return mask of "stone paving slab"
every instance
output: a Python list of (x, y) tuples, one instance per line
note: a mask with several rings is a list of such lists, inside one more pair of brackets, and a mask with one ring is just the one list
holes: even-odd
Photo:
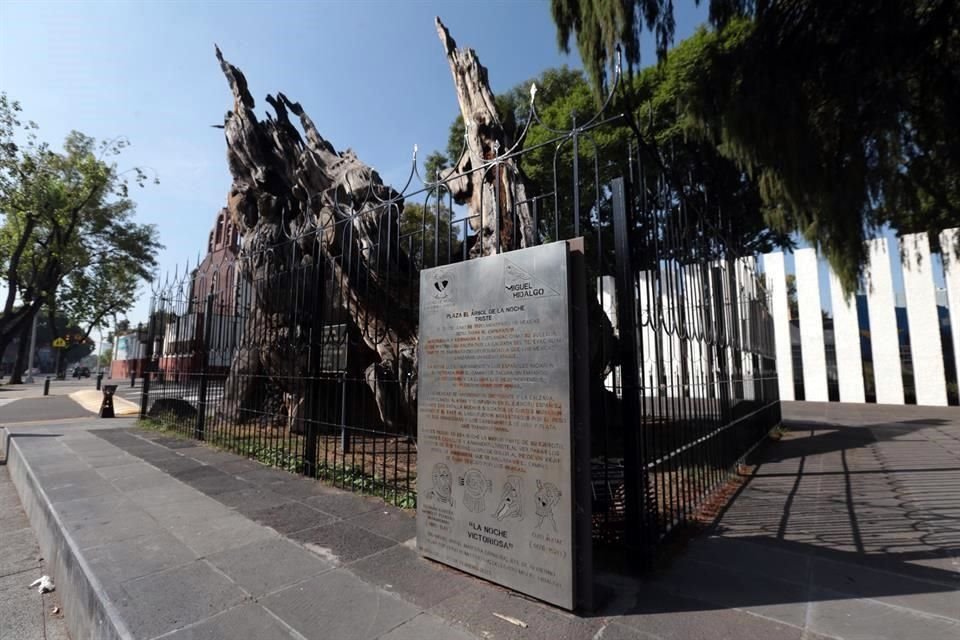
[(349, 569), (366, 581), (398, 595), (403, 599), (427, 610), (473, 585), (475, 581), (465, 574), (448, 569), (436, 563), (424, 562), (414, 550), (405, 546), (394, 546), (386, 550), (351, 564)]
[(113, 585), (113, 602), (126, 624), (138, 637), (153, 638), (193, 623), (199, 622), (246, 600), (249, 596), (227, 577), (202, 560), (197, 560), (172, 569), (147, 575)]
[(301, 640), (303, 638), (257, 603), (245, 603), (193, 625), (189, 625), (169, 635), (165, 636), (165, 640), (224, 640), (240, 638), (260, 638), (266, 640)]
[(194, 559), (195, 555), (189, 548), (166, 531), (156, 530), (144, 535), (119, 541), (110, 542), (86, 548), (84, 555), (92, 571), (111, 581), (123, 582), (173, 568), (188, 563)]
[(407, 513), (394, 507), (386, 505), (382, 505), (377, 508), (350, 519), (352, 524), (375, 532), (379, 535), (401, 543), (413, 539), (416, 534), (416, 521)]
[(452, 629), (447, 622), (435, 616), (424, 613), (400, 625), (381, 637), (381, 640), (469, 640), (474, 637), (456, 629)]
[(213, 554), (207, 557), (208, 562), (231, 579), (255, 598), (319, 575), (333, 568), (335, 564), (329, 559), (320, 557), (289, 541), (277, 538), (270, 538), (233, 549)]
[(804, 629), (737, 609), (717, 609), (707, 603), (657, 589), (649, 589), (644, 592), (642, 600), (617, 617), (615, 622), (603, 630), (602, 636), (604, 640), (630, 638), (638, 631), (663, 640), (712, 640), (716, 638), (735, 638), (739, 640), (813, 640), (817, 636)]
[(338, 570), (325, 575), (316, 577), (263, 598), (261, 604), (309, 640), (374, 640), (421, 613), (417, 607), (366, 583), (348, 571)]
[(348, 522), (339, 521), (331, 524), (304, 530), (292, 534), (291, 538), (318, 552), (338, 558), (339, 562), (347, 563), (364, 558), (394, 546), (396, 542)]
[[(13, 447), (21, 474), (43, 489), (40, 497), (65, 540), (63, 555), (73, 558), (65, 574), (80, 570), (90, 585), (89, 596), (98, 600), (114, 624), (91, 635), (89, 628), (77, 627), (78, 638), (232, 638), (377, 637), (392, 631), (425, 611), (339, 567), (400, 543), (298, 501), (335, 494), (330, 504), (342, 515), (363, 515), (378, 507), (390, 531), (401, 532), (395, 519), (410, 516), (391, 512), (382, 504), (358, 497), (352, 509), (336, 490), (303, 486), (301, 480), (272, 469), (237, 464), (234, 456), (210, 455), (204, 447), (182, 446), (182, 439), (143, 439), (124, 430), (105, 429), (101, 439), (93, 429), (59, 430), (49, 426), (50, 438), (14, 437)], [(427, 618), (417, 624), (437, 631), (436, 637), (469, 637), (436, 618)], [(279, 534), (324, 529), (311, 545), (302, 545)], [(3, 553), (1, 557), (21, 568), (35, 565), (30, 554)], [(311, 598), (317, 593), (326, 594), (323, 607), (317, 610)], [(336, 623), (315, 624), (324, 617), (343, 613)], [(0, 535), (21, 537), (25, 530), (19, 529)], [(215, 464), (229, 465), (235, 470), (216, 468)], [(290, 490), (289, 497), (272, 490)], [(375, 528), (376, 519), (365, 525)]]
[(36, 549), (36, 537), (28, 526), (14, 531), (0, 534), (0, 576), (17, 574), (36, 569), (39, 565)]
[(279, 533), (286, 535), (295, 534), (304, 530), (313, 529), (333, 523), (336, 517), (300, 504), (281, 500), (270, 506), (259, 506), (251, 508), (249, 504), (242, 504), (237, 507), (238, 511), (255, 521), (270, 527)]
[[(95, 429), (100, 423), (23, 443), (40, 481), (91, 483), (93, 496), (72, 488), (51, 503), (67, 528), (110, 519), (131, 508), (154, 521), (156, 536), (140, 533), (80, 550), (107, 585), (103, 590), (136, 629), (135, 638), (158, 632), (174, 638), (468, 638), (712, 639), (945, 638), (960, 637), (960, 542), (953, 512), (960, 507), (960, 411), (859, 407), (845, 413), (832, 407), (786, 405), (790, 431), (782, 441), (759, 449), (745, 486), (707, 534), (694, 540), (667, 570), (643, 579), (605, 573), (597, 576), (598, 610), (574, 615), (420, 558), (414, 549), (415, 521), (410, 513), (182, 439), (135, 429)], [(152, 612), (133, 599), (159, 602), (163, 611)], [(182, 594), (165, 595), (178, 579), (185, 584)], [(112, 572), (105, 566), (110, 560), (130, 568)], [(147, 551), (142, 558), (131, 558), (141, 543)], [(524, 622), (513, 624), (494, 613)]]
[(61, 608), (58, 592), (39, 595), (37, 589), (27, 586), (41, 576), (50, 572), (42, 556), (37, 539), (29, 523), (6, 467), (0, 465), (0, 640), (69, 640), (63, 613), (53, 614), (54, 607)]

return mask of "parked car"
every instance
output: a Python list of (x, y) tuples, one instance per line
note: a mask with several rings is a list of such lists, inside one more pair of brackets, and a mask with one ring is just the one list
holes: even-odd
[(75, 367), (72, 374), (74, 378), (89, 377), (91, 375), (89, 367), (79, 366), (80, 367)]

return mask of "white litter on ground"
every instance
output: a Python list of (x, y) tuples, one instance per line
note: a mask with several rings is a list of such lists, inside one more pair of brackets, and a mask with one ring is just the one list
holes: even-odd
[(55, 586), (51, 578), (44, 574), (42, 577), (36, 580), (29, 585), (29, 588), (38, 587), (38, 592), (42, 594), (45, 593), (54, 591)]

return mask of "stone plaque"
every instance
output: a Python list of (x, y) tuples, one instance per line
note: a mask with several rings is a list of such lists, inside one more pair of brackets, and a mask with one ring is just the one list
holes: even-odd
[(418, 488), (417, 543), (422, 555), (570, 610), (575, 606), (571, 349), (568, 295), (568, 248), (564, 241), (426, 270), (421, 273), (418, 418)]

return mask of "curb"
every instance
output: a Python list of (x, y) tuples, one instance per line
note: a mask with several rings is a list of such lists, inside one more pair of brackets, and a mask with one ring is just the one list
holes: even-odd
[[(102, 392), (94, 390), (81, 390), (70, 393), (68, 397), (86, 410), (95, 414), (99, 413), (103, 397)], [(139, 415), (140, 407), (136, 404), (118, 396), (114, 395), (113, 401), (116, 416), (123, 417)]]
[(3, 436), (7, 453), (6, 465), (35, 534), (44, 558), (51, 570), (62, 605), (69, 633), (74, 640), (125, 640), (133, 638), (106, 595), (102, 586), (96, 578), (63, 525), (16, 442), (18, 437), (31, 437), (27, 434), (13, 434), (7, 427)]

